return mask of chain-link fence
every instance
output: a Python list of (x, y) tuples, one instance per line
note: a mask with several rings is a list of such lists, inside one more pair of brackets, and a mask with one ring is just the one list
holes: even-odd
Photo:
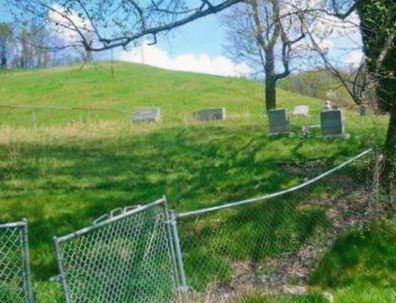
[(54, 239), (57, 260), (66, 303), (90, 303), (173, 302), (181, 300), (184, 291), (182, 267), (177, 235), (173, 218), (167, 210), (166, 201), (163, 199), (138, 208), (113, 211), (110, 215), (97, 219), (92, 226), (63, 237)]
[(325, 171), (324, 164), (314, 162), (302, 167), (284, 163), (280, 169), (288, 170), (291, 175), (299, 176), (306, 181), (299, 185), (277, 193), (254, 199), (225, 204), (221, 206), (178, 215), (178, 224), (187, 279), (194, 301), (216, 302), (233, 300), (255, 289), (259, 289), (268, 293), (280, 293), (286, 285), (304, 283), (320, 257), (333, 242), (337, 236), (352, 227), (364, 224), (370, 215), (377, 186), (373, 176), (374, 152), (367, 151), (320, 176), (319, 173)]
[(0, 105), (0, 126), (24, 127), (29, 128), (36, 129), (43, 126), (51, 126), (83, 124), (92, 123), (96, 123), (100, 121), (122, 121), (127, 124), (130, 123), (130, 116), (132, 112), (107, 108), (71, 107), (38, 107), (22, 105)]
[(9, 303), (33, 303), (32, 287), (31, 282), (27, 232), (27, 225), (25, 221), (20, 222), (0, 225), (0, 302)]
[[(299, 185), (268, 195), (176, 215), (168, 210), (165, 198), (143, 206), (116, 210), (94, 221), (91, 226), (54, 240), (59, 277), (66, 303), (186, 302), (190, 299), (195, 302), (212, 302), (231, 301), (257, 289), (269, 293), (280, 293), (285, 285), (305, 283), (320, 258), (338, 236), (353, 227), (361, 227), (378, 211), (380, 166), (375, 152), (369, 150), (329, 170), (325, 162), (317, 161), (300, 165), (289, 163), (279, 163), (279, 169), (287, 170), (294, 179), (302, 181)], [(33, 298), (31, 289), (26, 222), (0, 225), (0, 302), (13, 303), (33, 303)], [(187, 284), (190, 290), (188, 297)], [(180, 249), (178, 229), (180, 234)]]

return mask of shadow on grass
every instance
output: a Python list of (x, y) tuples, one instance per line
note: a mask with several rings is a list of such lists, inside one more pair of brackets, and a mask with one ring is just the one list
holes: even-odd
[[(233, 127), (218, 125), (211, 125), (161, 130), (143, 135), (120, 134), (116, 137), (98, 139), (76, 138), (61, 143), (47, 139), (38, 144), (13, 143), (1, 147), (0, 151), (2, 168), (0, 172), (1, 190), (0, 220), (5, 221), (18, 220), (23, 217), (29, 219), (33, 269), (36, 278), (45, 279), (56, 273), (52, 254), (51, 241), (53, 235), (63, 235), (90, 224), (92, 220), (114, 208), (149, 202), (166, 194), (171, 207), (179, 211), (193, 210), (215, 205), (224, 200), (236, 200), (276, 191), (301, 181), (304, 177), (279, 167), (278, 162), (305, 163), (323, 158), (322, 154), (315, 153), (315, 148), (324, 143), (320, 140), (302, 141), (298, 138), (286, 138), (268, 141), (264, 127), (253, 125)], [(360, 151), (360, 145), (357, 141), (328, 143), (326, 162), (322, 163), (324, 169), (333, 165), (336, 160), (343, 159)], [(271, 225), (280, 225), (276, 218), (268, 218)], [(260, 239), (259, 234), (248, 238), (253, 241)], [(298, 153), (301, 148), (311, 151)], [(244, 216), (243, 212), (237, 216)]]

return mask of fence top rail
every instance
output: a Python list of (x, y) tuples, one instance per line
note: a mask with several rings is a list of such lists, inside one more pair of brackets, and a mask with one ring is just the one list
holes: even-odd
[(261, 202), (267, 200), (277, 197), (282, 196), (309, 186), (330, 175), (346, 166), (355, 161), (365, 156), (373, 151), (373, 147), (367, 150), (331, 169), (307, 181), (293, 187), (277, 192), (257, 197), (234, 202), (229, 202), (223, 203), (217, 206), (212, 207), (198, 210), (181, 213), (176, 215), (177, 219), (180, 219), (188, 217), (195, 217), (204, 214), (221, 210), (226, 209), (257, 202)]
[(72, 107), (52, 106), (39, 106), (19, 105), (0, 105), (0, 108), (20, 109), (39, 110), (67, 110), (74, 111), (72, 110), (91, 111), (114, 112), (127, 114), (131, 113), (128, 111), (119, 110), (113, 109), (100, 108), (90, 107)]
[[(135, 207), (128, 207), (123, 209), (119, 209), (112, 211), (109, 215), (105, 215), (95, 220), (93, 224), (89, 226), (69, 234), (61, 237), (54, 237), (54, 242), (61, 243), (69, 240), (86, 234), (90, 232), (98, 229), (102, 227), (118, 221), (130, 216), (160, 205), (166, 205), (166, 198), (162, 198), (158, 200), (148, 204), (142, 205), (138, 205)], [(116, 216), (114, 214), (117, 212)]]
[(26, 226), (26, 222), (24, 219), (23, 221), (15, 222), (10, 223), (0, 224), (0, 229), (1, 229), (18, 228)]

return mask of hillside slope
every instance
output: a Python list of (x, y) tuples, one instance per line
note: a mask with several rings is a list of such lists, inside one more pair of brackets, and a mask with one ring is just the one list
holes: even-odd
[[(81, 71), (78, 67), (19, 72), (11, 71), (0, 73), (0, 105), (24, 105), (42, 107), (56, 107), (52, 110), (40, 110), (35, 113), (38, 126), (60, 124), (66, 124), (72, 121), (81, 121), (85, 119), (86, 112), (82, 110), (67, 111), (66, 108), (95, 108), (124, 111), (124, 113), (89, 111), (89, 119), (128, 121), (129, 116), (136, 108), (147, 107), (159, 107), (163, 112), (163, 123), (176, 123), (185, 122), (191, 119), (191, 113), (196, 110), (208, 107), (226, 107), (228, 117), (249, 120), (261, 119), (264, 113), (263, 87), (259, 84), (248, 80), (221, 77), (190, 73), (169, 71), (147, 66), (122, 63), (114, 63), (112, 75), (110, 63), (99, 63), (92, 66), (86, 66)], [(315, 124), (318, 120), (318, 113), (322, 105), (321, 101), (278, 89), (278, 106), (292, 110), (295, 105), (304, 104), (310, 105)], [(5, 124), (31, 126), (31, 109), (12, 109), (0, 108), (0, 124)]]
[[(32, 113), (30, 109), (12, 109), (0, 108), (0, 222), (10, 222), (25, 217), (29, 220), (33, 271), (38, 283), (40, 302), (53, 302), (51, 295), (53, 288), (43, 282), (56, 273), (52, 251), (51, 239), (54, 234), (60, 236), (90, 224), (94, 219), (112, 209), (152, 201), (166, 194), (171, 208), (180, 211), (192, 210), (232, 200), (237, 200), (272, 192), (297, 184), (306, 177), (284, 170), (280, 164), (286, 164), (297, 167), (307, 165), (316, 169), (312, 174), (327, 169), (383, 139), (387, 119), (371, 115), (360, 118), (354, 110), (344, 109), (346, 129), (351, 135), (350, 140), (323, 140), (316, 128), (311, 138), (300, 137), (300, 128), (304, 125), (318, 125), (322, 101), (278, 90), (279, 106), (291, 110), (298, 104), (310, 105), (312, 115), (308, 118), (291, 118), (293, 137), (269, 139), (260, 84), (246, 80), (168, 71), (146, 66), (118, 63), (114, 65), (114, 78), (108, 63), (102, 63), (79, 71), (76, 67), (34, 71), (0, 73), (0, 105), (20, 104), (41, 107), (54, 107), (35, 112), (37, 129), (32, 128)], [(129, 123), (129, 115), (139, 107), (160, 107), (164, 115), (161, 123), (150, 125), (135, 125)], [(192, 111), (207, 107), (226, 107), (228, 119), (222, 122), (198, 123), (191, 120)], [(75, 107), (119, 110), (124, 112), (98, 111), (69, 110), (58, 107)]]

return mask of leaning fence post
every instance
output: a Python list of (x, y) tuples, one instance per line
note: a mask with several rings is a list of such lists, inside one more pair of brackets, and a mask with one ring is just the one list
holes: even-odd
[(56, 260), (59, 273), (60, 281), (61, 281), (64, 292), (65, 301), (66, 303), (70, 303), (71, 302), (70, 299), (67, 286), (66, 283), (64, 268), (63, 267), (61, 251), (59, 244), (59, 239), (56, 237), (53, 238), (55, 252)]
[(381, 156), (378, 150), (379, 149), (375, 149), (374, 154), (375, 160), (373, 178), (373, 192), (371, 202), (371, 211), (375, 213), (376, 213), (378, 209), (378, 205), (380, 202), (380, 173), (381, 175), (380, 168)]
[(88, 123), (89, 121), (89, 115), (90, 113), (88, 108), (85, 112), (85, 123)]
[(180, 244), (177, 227), (177, 219), (175, 213), (172, 211), (169, 212), (170, 217), (171, 227), (171, 232), (172, 238), (174, 245), (176, 257), (178, 271), (180, 284), (179, 286), (182, 296), (182, 301), (184, 302), (188, 302), (188, 289), (186, 281), (186, 277), (185, 275)]
[(24, 284), (26, 295), (26, 299), (28, 303), (33, 303), (34, 299), (31, 276), (30, 261), (28, 242), (28, 231), (27, 220), (23, 218), (23, 223), (24, 223), (23, 227), (22, 250), (23, 255), (24, 275)]
[(169, 245), (170, 257), (172, 264), (173, 274), (176, 287), (179, 287), (180, 283), (179, 279), (177, 261), (175, 253), (176, 249), (175, 249), (173, 241), (171, 224), (170, 213), (168, 208), (167, 199), (165, 195), (163, 197), (164, 205), (163, 203), (164, 208), (165, 218), (165, 224), (167, 229), (168, 241)]

